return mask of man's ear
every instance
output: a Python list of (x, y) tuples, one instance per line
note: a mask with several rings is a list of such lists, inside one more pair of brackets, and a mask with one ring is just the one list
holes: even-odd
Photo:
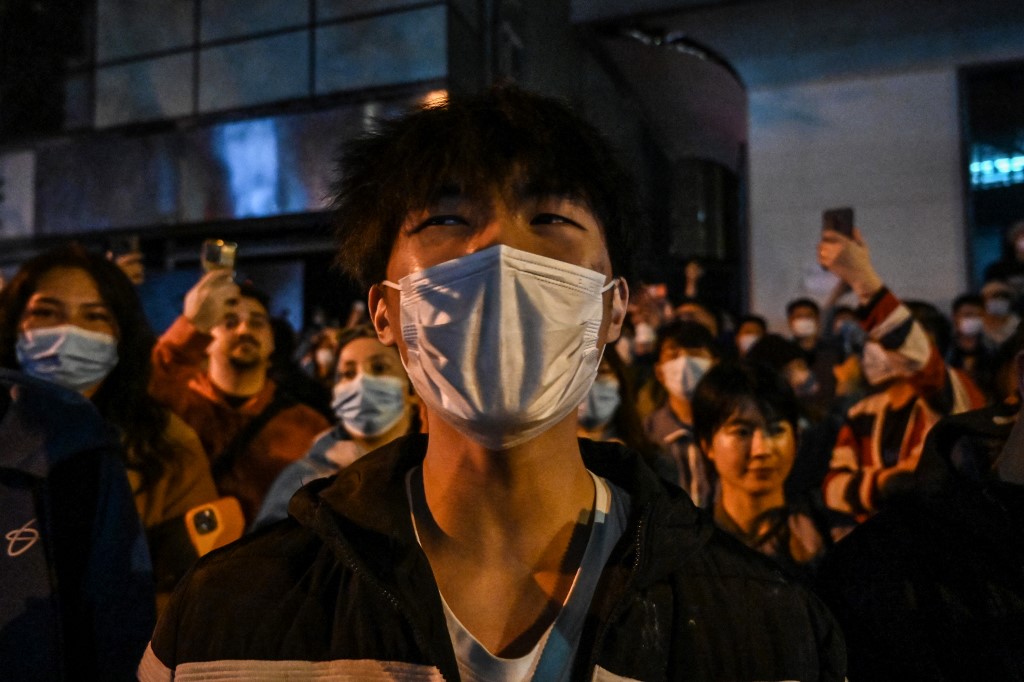
[(611, 306), (609, 322), (605, 340), (606, 343), (613, 343), (619, 339), (628, 310), (629, 292), (628, 285), (623, 277), (618, 277), (610, 291), (611, 295)]
[(381, 343), (389, 346), (395, 344), (394, 328), (388, 316), (388, 310), (384, 291), (380, 285), (375, 284), (370, 287), (368, 294), (368, 314)]

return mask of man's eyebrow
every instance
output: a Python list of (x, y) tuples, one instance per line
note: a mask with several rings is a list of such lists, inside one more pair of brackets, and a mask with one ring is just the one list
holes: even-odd
[(762, 420), (758, 420), (744, 417), (732, 417), (725, 421), (725, 426), (744, 426), (752, 428), (763, 425), (767, 426), (769, 423)]

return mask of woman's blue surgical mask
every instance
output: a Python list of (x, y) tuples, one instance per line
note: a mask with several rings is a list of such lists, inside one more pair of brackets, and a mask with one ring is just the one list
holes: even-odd
[(20, 332), (16, 345), (16, 355), (20, 367), (28, 375), (60, 385), (76, 392), (83, 393), (99, 385), (117, 365), (118, 359), (116, 337), (106, 333), (86, 330), (74, 325), (66, 324), (52, 327), (28, 329)]
[(406, 404), (407, 384), (404, 380), (391, 376), (377, 376), (360, 374), (357, 378), (337, 384), (333, 391), (332, 409), (350, 434), (357, 437), (370, 438), (379, 436), (398, 424), (405, 412)]

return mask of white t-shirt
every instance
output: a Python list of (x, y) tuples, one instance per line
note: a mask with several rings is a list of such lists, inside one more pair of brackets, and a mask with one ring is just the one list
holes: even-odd
[[(595, 504), (589, 539), (571, 588), (559, 613), (532, 650), (524, 656), (513, 659), (501, 658), (491, 653), (461, 624), (441, 595), (446, 620), (462, 679), (468, 682), (519, 682), (525, 680), (555, 682), (569, 679), (585, 618), (604, 565), (625, 529), (630, 507), (629, 494), (590, 471), (595, 483)], [(413, 474), (419, 475), (415, 469), (406, 480), (411, 509), (413, 501), (410, 481)]]

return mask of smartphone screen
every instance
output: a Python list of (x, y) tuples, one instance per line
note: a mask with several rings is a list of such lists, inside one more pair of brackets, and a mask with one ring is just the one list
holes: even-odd
[(836, 231), (848, 237), (852, 237), (853, 233), (854, 220), (853, 209), (848, 207), (844, 207), (825, 210), (822, 217), (822, 229)]

